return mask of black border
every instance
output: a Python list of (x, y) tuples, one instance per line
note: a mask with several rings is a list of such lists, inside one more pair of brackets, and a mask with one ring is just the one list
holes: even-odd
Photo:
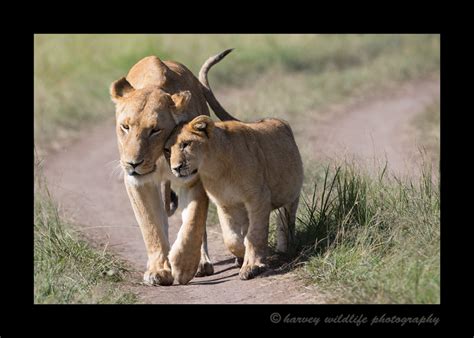
[[(33, 305), (33, 282), (32, 273), (30, 283), (21, 287), (15, 297), (17, 302), (23, 297), (23, 311), (26, 311), (34, 323), (48, 331), (48, 327), (59, 321), (74, 328), (74, 332), (88, 331), (103, 328), (104, 332), (113, 331), (110, 326), (120, 325), (117, 319), (126, 319), (131, 315), (136, 316), (140, 323), (154, 323), (158, 325), (176, 320), (184, 328), (188, 327), (197, 334), (206, 332), (206, 326), (212, 326), (216, 332), (221, 324), (229, 324), (238, 328), (243, 323), (249, 327), (262, 327), (271, 329), (302, 328), (307, 329), (315, 325), (309, 324), (274, 324), (269, 320), (272, 313), (278, 312), (283, 316), (289, 313), (302, 316), (328, 316), (342, 313), (371, 316), (387, 313), (387, 315), (410, 316), (433, 315), (442, 319), (436, 327), (430, 325), (418, 326), (408, 324), (404, 326), (386, 324), (375, 329), (395, 329), (395, 333), (405, 328), (416, 329), (434, 329), (445, 328), (452, 323), (452, 315), (446, 307), (453, 305), (453, 287), (448, 278), (450, 274), (448, 242), (454, 231), (447, 226), (448, 220), (453, 214), (449, 206), (446, 196), (453, 193), (448, 173), (448, 165), (453, 159), (448, 150), (450, 142), (447, 134), (453, 126), (449, 121), (449, 115), (444, 113), (452, 109), (451, 101), (448, 101), (450, 76), (447, 69), (449, 59), (447, 50), (451, 43), (452, 35), (441, 31), (441, 138), (441, 193), (442, 197), (441, 226), (442, 237), (441, 246), (441, 305), (435, 305), (97, 305)], [(31, 228), (23, 227), (19, 230), (28, 232), (31, 237), (29, 252), (25, 251), (24, 261), (30, 261), (32, 272), (33, 268), (33, 241)], [(367, 325), (357, 326), (353, 324), (324, 325), (318, 324), (317, 330), (326, 328), (361, 329), (367, 329)], [(34, 70), (34, 63), (30, 60), (24, 64), (31, 64), (32, 68), (26, 78), (30, 78)], [(52, 29), (39, 29), (32, 34), (52, 32)], [(87, 318), (86, 326), (79, 324), (85, 319), (77, 319), (83, 316)], [(29, 330), (28, 326), (22, 325), (15, 330)], [(151, 329), (152, 334), (159, 334), (161, 330)], [(31, 224), (32, 217), (21, 224)], [(140, 325), (141, 330), (147, 332), (146, 325)], [(204, 29), (201, 33), (211, 33), (212, 31)], [(29, 50), (29, 56), (34, 55), (34, 50)], [(31, 142), (27, 149), (31, 152)], [(31, 135), (33, 144), (33, 126)], [(28, 279), (23, 278), (23, 283)], [(290, 31), (284, 30), (281, 33)], [(394, 31), (384, 31), (389, 33)]]

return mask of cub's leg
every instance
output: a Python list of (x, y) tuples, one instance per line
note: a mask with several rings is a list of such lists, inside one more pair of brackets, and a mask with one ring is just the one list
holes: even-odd
[(223, 236), (224, 242), (229, 251), (237, 258), (237, 262), (241, 265), (245, 254), (245, 250), (243, 229), (248, 227), (248, 222), (247, 212), (243, 204), (240, 206), (234, 206), (230, 207), (226, 206), (217, 206), (217, 210)]
[(299, 200), (299, 195), (293, 202), (289, 203), (278, 209), (277, 214), (277, 245), (276, 249), (278, 252), (287, 253), (289, 248), (293, 247), (294, 243), (296, 214)]
[(198, 268), (198, 270), (195, 276), (198, 277), (208, 276), (213, 274), (214, 272), (213, 266), (210, 260), (208, 251), (207, 240), (207, 231), (205, 231), (203, 235), (201, 249), (201, 256)]
[(239, 273), (239, 277), (244, 280), (250, 279), (258, 275), (266, 269), (265, 259), (267, 254), (268, 241), (269, 219), (271, 209), (270, 204), (260, 200), (258, 204), (250, 204), (246, 206), (248, 211), (249, 221), (249, 225), (247, 233), (244, 240), (245, 252), (244, 261)]

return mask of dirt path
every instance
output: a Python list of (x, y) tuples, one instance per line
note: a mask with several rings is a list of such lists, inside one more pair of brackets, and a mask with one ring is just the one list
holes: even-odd
[(415, 116), (420, 113), (440, 95), (440, 84), (438, 80), (423, 80), (406, 84), (398, 89), (390, 91), (368, 101), (356, 103), (338, 113), (332, 118), (314, 128), (314, 132), (308, 132), (308, 127), (304, 128), (300, 135), (305, 138), (304, 144), (308, 144), (304, 150), (305, 155), (315, 159), (330, 158), (353, 158), (370, 165), (379, 163), (383, 165), (386, 158), (390, 172), (403, 175), (411, 174), (420, 161), (419, 144), (421, 143), (411, 131), (410, 127)]
[[(154, 303), (325, 303), (324, 295), (313, 286), (307, 287), (291, 273), (268, 276), (247, 281), (238, 280), (238, 269), (233, 266), (233, 259), (224, 247), (218, 224), (208, 226), (210, 255), (216, 271), (213, 276), (193, 279), (189, 285), (184, 286), (174, 285), (170, 287), (147, 287), (138, 283), (145, 268), (146, 254), (140, 231), (133, 215), (119, 171), (114, 169), (117, 164), (118, 155), (113, 118), (84, 133), (84, 138), (44, 159), (44, 170), (48, 185), (63, 214), (74, 223), (80, 225), (83, 233), (97, 245), (104, 246), (128, 260), (135, 270), (134, 277), (136, 281), (131, 287), (145, 302)], [(400, 136), (404, 129), (414, 115), (422, 111), (424, 107), (439, 95), (439, 81), (423, 81), (404, 87), (390, 95), (359, 104), (338, 115), (338, 118), (317, 126), (308, 125), (296, 128), (297, 143), (302, 147), (303, 156), (318, 158), (339, 154), (343, 149), (346, 153), (364, 157), (379, 156), (385, 152), (390, 165), (395, 171), (403, 167), (417, 147), (407, 147), (410, 141)], [(170, 241), (174, 242), (180, 223), (180, 215), (174, 215), (170, 220)]]

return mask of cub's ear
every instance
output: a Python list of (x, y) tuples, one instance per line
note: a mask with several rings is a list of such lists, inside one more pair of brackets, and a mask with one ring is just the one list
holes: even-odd
[(194, 119), (189, 123), (189, 127), (191, 128), (194, 133), (197, 133), (201, 135), (204, 134), (208, 139), (211, 135), (214, 127), (214, 121), (208, 116), (204, 115), (200, 115)]
[(188, 104), (191, 98), (191, 92), (187, 90), (186, 91), (182, 91), (171, 95), (171, 98), (173, 102), (175, 110), (175, 112), (180, 113)]
[(127, 81), (125, 77), (122, 77), (122, 78), (112, 83), (110, 87), (110, 92), (111, 98), (114, 103), (118, 103), (121, 99), (129, 94), (134, 91), (134, 89), (131, 84)]

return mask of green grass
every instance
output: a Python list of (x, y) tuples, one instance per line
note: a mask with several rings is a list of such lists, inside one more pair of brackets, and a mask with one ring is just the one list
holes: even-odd
[(434, 182), (430, 164), (424, 165), (418, 178), (414, 179), (391, 176), (382, 168), (377, 178), (366, 174), (364, 169), (353, 163), (345, 163), (317, 169), (307, 182), (298, 214), (296, 244), (293, 254), (297, 256), (293, 263), (304, 261), (304, 267), (298, 270), (308, 282), (316, 284), (329, 294), (330, 302), (339, 303), (440, 303), (440, 203), (439, 182)]
[(38, 168), (36, 168), (34, 208), (34, 300), (35, 304), (93, 303), (107, 303), (122, 304), (137, 303), (136, 295), (124, 289), (119, 282), (123, 281), (128, 269), (125, 264), (110, 254), (93, 249), (89, 244), (79, 238), (78, 234), (59, 216), (57, 207), (52, 200), (42, 179)]
[(34, 40), (35, 52), (34, 97), (35, 103), (35, 141), (42, 145), (60, 144), (62, 140), (76, 136), (81, 127), (90, 125), (108, 116), (113, 116), (114, 107), (109, 98), (108, 89), (111, 82), (126, 74), (132, 65), (146, 55), (158, 55), (164, 60), (173, 59), (183, 63), (196, 74), (204, 61), (210, 56), (229, 47), (234, 47), (235, 51), (211, 71), (210, 80), (219, 98), (229, 110), (241, 118), (254, 119), (267, 116), (299, 118), (323, 109), (329, 104), (382, 89), (394, 84), (439, 72), (439, 56), (440, 40), (439, 35), (203, 35), (36, 35)]
[(422, 112), (415, 117), (413, 121), (412, 126), (422, 148), (425, 149), (434, 162), (439, 162), (440, 150), (440, 103), (439, 99), (432, 103)]

